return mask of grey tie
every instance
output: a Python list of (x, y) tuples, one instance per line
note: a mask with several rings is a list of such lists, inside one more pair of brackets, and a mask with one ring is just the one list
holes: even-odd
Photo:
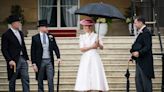
[(20, 34), (17, 30), (15, 33), (15, 34), (20, 44), (22, 44), (22, 43), (21, 40), (22, 42)]
[(46, 44), (46, 33), (43, 33), (43, 44)]
[[(22, 45), (22, 41), (21, 36), (18, 30), (17, 32), (16, 30), (15, 34), (20, 44), (21, 45)], [(21, 50), (20, 55), (23, 55), (23, 52)]]

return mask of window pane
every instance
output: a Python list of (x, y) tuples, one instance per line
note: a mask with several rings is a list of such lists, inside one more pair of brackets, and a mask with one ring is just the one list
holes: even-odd
[(57, 0), (55, 0), (54, 4), (52, 4), (56, 6), (54, 8), (53, 6), (51, 17), (50, 23), (50, 27), (57, 27)]
[(51, 4), (57, 5), (57, 0), (39, 0), (39, 5), (42, 6), (53, 5)]
[(74, 13), (76, 9), (77, 11), (78, 5), (78, 0), (61, 0), (61, 27), (77, 27), (77, 17)]
[[(76, 11), (78, 7), (78, 0), (59, 0), (60, 2), (61, 3), (57, 3), (57, 0), (39, 0), (40, 9), (39, 13), (40, 11), (40, 19), (47, 19), (48, 22), (50, 27), (58, 27), (56, 26), (65, 27), (77, 27), (77, 16), (75, 16), (74, 11), (75, 13), (75, 9)], [(57, 20), (57, 16), (60, 16), (61, 18)], [(61, 24), (57, 24), (57, 23), (59, 20)], [(61, 11), (58, 11), (58, 9), (59, 7), (60, 8), (59, 10)], [(62, 5), (57, 5), (60, 4)], [(61, 14), (58, 14), (59, 13)]]
[(61, 5), (78, 5), (78, 0), (61, 0)]
[(39, 1), (40, 7), (40, 19), (47, 19), (49, 26), (52, 26), (57, 27), (57, 14), (56, 16), (57, 12), (57, 0), (41, 0)]

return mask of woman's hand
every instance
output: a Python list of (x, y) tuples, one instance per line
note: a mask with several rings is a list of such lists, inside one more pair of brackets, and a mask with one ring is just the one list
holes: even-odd
[(100, 44), (98, 39), (92, 46), (88, 47), (81, 48), (79, 49), (83, 52), (85, 52), (92, 49), (97, 49), (99, 47), (101, 49), (103, 49), (103, 45)]
[(91, 46), (93, 50), (94, 49), (97, 49), (99, 47), (99, 43), (97, 42), (96, 42)]
[(95, 42), (97, 46), (97, 48), (100, 47), (98, 48), (103, 49), (103, 45), (101, 45), (99, 40), (98, 40)]

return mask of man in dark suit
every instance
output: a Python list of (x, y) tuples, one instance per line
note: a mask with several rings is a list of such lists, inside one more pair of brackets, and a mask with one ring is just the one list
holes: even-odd
[(15, 83), (17, 78), (21, 78), (23, 88), (23, 92), (30, 92), (29, 89), (29, 80), (28, 69), (28, 65), (27, 60), (29, 60), (29, 58), (27, 54), (26, 46), (25, 45), (23, 33), (20, 31), (19, 30), (21, 24), (18, 16), (12, 15), (13, 16), (9, 16), (9, 23), (11, 24), (11, 28), (8, 29), (2, 36), (2, 44), (1, 49), (4, 57), (5, 57), (7, 65), (8, 76), (9, 84), (9, 92), (15, 92)]
[[(137, 17), (134, 22), (134, 24), (138, 30), (138, 34), (134, 43), (133, 43), (131, 51), (130, 51), (133, 57), (135, 57), (136, 65), (136, 80), (135, 78), (136, 84), (136, 88), (137, 92), (152, 92), (152, 78), (156, 77), (154, 75), (153, 59), (152, 52), (152, 35), (151, 33), (147, 28), (145, 24), (145, 19), (141, 17)], [(136, 48), (138, 49), (133, 49)]]
[(55, 51), (57, 58), (59, 64), (61, 62), (60, 58), (60, 54), (59, 49), (56, 43), (54, 36), (50, 34), (48, 34), (47, 24), (47, 20), (40, 20), (39, 23), (38, 27), (39, 33), (33, 36), (32, 38), (31, 53), (31, 57), (34, 71), (36, 72), (36, 80), (38, 80), (38, 92), (44, 92), (43, 80), (48, 80), (48, 84), (49, 92), (54, 92), (54, 86), (53, 82), (54, 72), (54, 62), (53, 51)]

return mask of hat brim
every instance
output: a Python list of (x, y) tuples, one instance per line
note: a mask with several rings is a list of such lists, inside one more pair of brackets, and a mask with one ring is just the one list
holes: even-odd
[(91, 26), (95, 24), (93, 23), (88, 23), (90, 24), (84, 23), (79, 23), (83, 26)]
[(80, 21), (80, 24), (84, 26), (91, 26), (95, 24), (93, 20), (91, 19), (84, 19)]
[(17, 15), (10, 15), (7, 20), (9, 24), (12, 24), (14, 22), (20, 22), (21, 21), (19, 16)]
[(19, 20), (13, 20), (8, 22), (10, 24), (11, 24), (15, 22), (22, 22)]
[(36, 27), (48, 27), (48, 25), (39, 25)]

